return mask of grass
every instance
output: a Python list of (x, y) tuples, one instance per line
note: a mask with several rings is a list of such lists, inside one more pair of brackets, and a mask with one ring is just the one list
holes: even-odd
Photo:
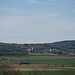
[(1, 62), (9, 63), (13, 63), (17, 64), (21, 62), (25, 62), (36, 63), (44, 63), (57, 64), (70, 64), (74, 63), (75, 65), (75, 58), (67, 59), (51, 59), (47, 58), (49, 59), (45, 58), (38, 58), (32, 59), (33, 58), (29, 59), (16, 59), (18, 60), (13, 59), (5, 60), (1, 60)]
[[(39, 53), (34, 54), (34, 53), (31, 53), (30, 55), (25, 55), (25, 56), (0, 56), (0, 58), (7, 58), (8, 60), (1, 60), (2, 63), (5, 62), (5, 63), (15, 63), (15, 64), (19, 64), (20, 62), (30, 62), (30, 63), (37, 63), (38, 64), (38, 63), (49, 63), (49, 64), (66, 64), (66, 65), (75, 64), (75, 57), (68, 57), (66, 58), (63, 56), (63, 59), (60, 58), (55, 58), (56, 56), (53, 56), (51, 57), (51, 56), (48, 56), (47, 54), (43, 54), (43, 55)], [(24, 58), (24, 59), (18, 59), (18, 58)], [(15, 60), (14, 58), (17, 58), (17, 60)], [(13, 58), (12, 60), (11, 58)], [(49, 55), (50, 55), (50, 54)], [(47, 56), (46, 55), (47, 55)], [(9, 59), (10, 58), (10, 59)]]
[[(12, 63), (19, 64), (21, 62), (29, 62), (33, 64), (34, 63), (38, 64), (41, 63), (45, 63), (48, 65), (42, 68), (47, 68), (47, 70), (42, 70), (42, 71), (37, 70), (31, 71), (21, 71), (21, 75), (75, 75), (75, 67), (72, 67), (74, 65), (75, 66), (75, 57), (70, 56), (72, 57), (70, 57), (66, 56), (67, 57), (66, 59), (64, 55), (63, 57), (62, 55), (63, 58), (62, 59), (60, 58), (54, 58), (57, 56), (53, 56), (51, 57), (52, 54), (45, 54), (35, 53), (37, 54), (31, 53), (30, 55), (20, 56), (0, 56), (0, 58), (11, 58), (7, 60), (1, 60), (1, 63), (7, 63), (11, 64)], [(68, 67), (64, 66), (66, 67), (62, 67), (65, 65), (73, 65), (71, 67), (70, 69), (69, 66)], [(27, 58), (25, 59), (17, 59), (17, 60), (13, 58)], [(4, 75), (1, 73), (0, 71), (0, 75)], [(53, 70), (48, 70), (49, 69), (55, 69)], [(54, 65), (52, 68), (51, 65)], [(56, 65), (61, 65), (61, 67), (59, 66)], [(12, 58), (14, 59), (11, 59)]]
[(21, 56), (0, 56), (0, 58), (31, 58), (33, 56), (28, 55), (25, 55)]
[(75, 71), (73, 70), (63, 70), (59, 71), (61, 70), (55, 71), (45, 71), (47, 70), (43, 71), (38, 71), (40, 70), (36, 71), (24, 71), (23, 70), (22, 75), (75, 75)]
[(31, 59), (27, 60), (27, 62), (34, 63), (45, 63), (58, 64), (66, 64), (75, 63), (75, 59), (48, 59), (44, 58), (46, 59), (42, 58), (44, 59)]
[(25, 55), (17, 56), (18, 55), (12, 56), (0, 56), (0, 58), (33, 58), (33, 56), (56, 56), (58, 54), (48, 53), (44, 54), (46, 53), (30, 53), (29, 55)]
[(33, 56), (56, 56), (58, 54), (48, 53), (31, 53), (28, 55)]
[[(54, 71), (56, 70), (50, 71), (45, 71), (47, 70), (41, 71), (37, 70), (33, 71), (19, 71), (20, 75), (75, 75), (75, 70), (71, 70), (67, 69), (68, 70), (62, 70)], [(11, 74), (14, 75), (18, 75), (18, 73), (16, 74)], [(3, 75), (1, 71), (0, 74), (1, 75)], [(6, 73), (5, 75), (7, 75)]]

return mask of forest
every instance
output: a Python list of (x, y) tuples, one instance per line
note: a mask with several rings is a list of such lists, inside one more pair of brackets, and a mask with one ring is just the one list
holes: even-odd
[(26, 50), (34, 48), (33, 49), (32, 51), (31, 49), (31, 53), (39, 53), (50, 52), (50, 48), (51, 49), (53, 53), (57, 53), (61, 54), (63, 52), (74, 52), (75, 54), (75, 40), (68, 40), (66, 41), (62, 41), (50, 43), (41, 43), (37, 44), (39, 43), (35, 44), (30, 44), (24, 43), (24, 44), (10, 43), (4, 43), (0, 42), (0, 55), (14, 55), (12, 54), (17, 55), (24, 55), (22, 54), (26, 55), (25, 54), (27, 55), (28, 51)]

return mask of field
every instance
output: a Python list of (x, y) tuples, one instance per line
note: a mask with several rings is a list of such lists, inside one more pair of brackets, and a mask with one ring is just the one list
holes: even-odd
[[(4, 63), (9, 65), (15, 69), (16, 70), (17, 70), (21, 71), (22, 75), (46, 75), (44, 74), (49, 75), (61, 75), (59, 74), (64, 75), (75, 75), (75, 56), (65, 56), (67, 55), (64, 56), (52, 54), (41, 54), (39, 53), (35, 54), (33, 53), (28, 55), (22, 56), (0, 56), (1, 60), (0, 58), (0, 64), (3, 64)], [(22, 62), (27, 62), (31, 64), (19, 64)], [(38, 74), (35, 74), (36, 73)]]
[(0, 56), (1, 59), (0, 62), (4, 63), (15, 64), (19, 64), (21, 62), (28, 62), (32, 64), (45, 64), (58, 65), (74, 65), (75, 63), (75, 56), (62, 56), (51, 54), (39, 54), (41, 53), (33, 54), (33, 53), (28, 55), (22, 56)]
[[(14, 75), (75, 75), (75, 71), (73, 70), (62, 70), (54, 71), (56, 70), (52, 71), (48, 71), (44, 70), (45, 71), (23, 71), (19, 72), (18, 70), (17, 74), (11, 74)], [(5, 74), (2, 74), (0, 71), (0, 75), (3, 75)], [(9, 73), (8, 75), (10, 75)]]
[(67, 70), (64, 71), (63, 69), (62, 71), (60, 70), (58, 71), (26, 71), (22, 72), (22, 75), (75, 75), (75, 71)]

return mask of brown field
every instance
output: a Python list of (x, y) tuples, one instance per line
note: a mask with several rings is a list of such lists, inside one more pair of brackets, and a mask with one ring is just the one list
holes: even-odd
[[(10, 64), (10, 66), (14, 68), (16, 70), (26, 71), (35, 70), (63, 70), (61, 69), (65, 70), (63, 69), (68, 68), (72, 69), (70, 68), (75, 69), (75, 67), (72, 67), (72, 65), (65, 65), (63, 68), (62, 65), (57, 65), (57, 67), (54, 66), (56, 65), (48, 64), (50, 65), (46, 64), (28, 64), (30, 65), (26, 64), (21, 64), (23, 65), (15, 64)], [(67, 68), (67, 66), (68, 66), (68, 67)]]
[[(27, 60), (34, 61), (32, 60), (36, 61), (38, 59), (41, 59), (39, 61), (43, 59), (51, 60), (54, 59), (55, 61), (55, 59), (63, 60), (66, 59), (67, 60), (68, 59), (72, 59), (73, 62), (69, 61), (71, 64), (67, 64), (69, 63), (65, 64), (66, 62), (62, 64), (61, 60), (60, 62), (59, 60), (60, 64), (58, 64), (57, 60), (55, 62), (54, 64), (52, 60), (52, 63), (50, 62), (45, 63), (47, 62), (44, 63), (40, 63), (39, 62), (37, 63), (36, 63), (32, 64), (34, 63), (26, 64), (21, 64), (20, 66), (19, 62), (17, 63), (11, 63), (7, 65), (9, 65), (15, 69), (16, 70), (26, 71), (33, 70), (59, 70), (61, 67), (61, 70), (65, 68), (73, 68), (75, 69), (75, 67), (74, 67), (75, 65), (74, 66), (75, 61), (74, 62), (75, 56), (33, 56), (30, 58), (25, 57), (27, 58), (23, 57), (23, 58), (18, 57), (20, 58), (6, 58), (0, 61), (6, 61), (11, 60), (9, 61), (15, 60), (13, 61), (20, 60)], [(33, 59), (37, 59), (35, 60)], [(56, 62), (57, 62), (57, 63), (56, 64)]]

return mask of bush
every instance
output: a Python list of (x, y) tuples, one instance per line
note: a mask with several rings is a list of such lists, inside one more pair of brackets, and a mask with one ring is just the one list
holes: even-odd
[(0, 71), (2, 75), (21, 75), (20, 71), (18, 69), (17, 71), (13, 69), (10, 65), (5, 64), (1, 64), (0, 67)]

